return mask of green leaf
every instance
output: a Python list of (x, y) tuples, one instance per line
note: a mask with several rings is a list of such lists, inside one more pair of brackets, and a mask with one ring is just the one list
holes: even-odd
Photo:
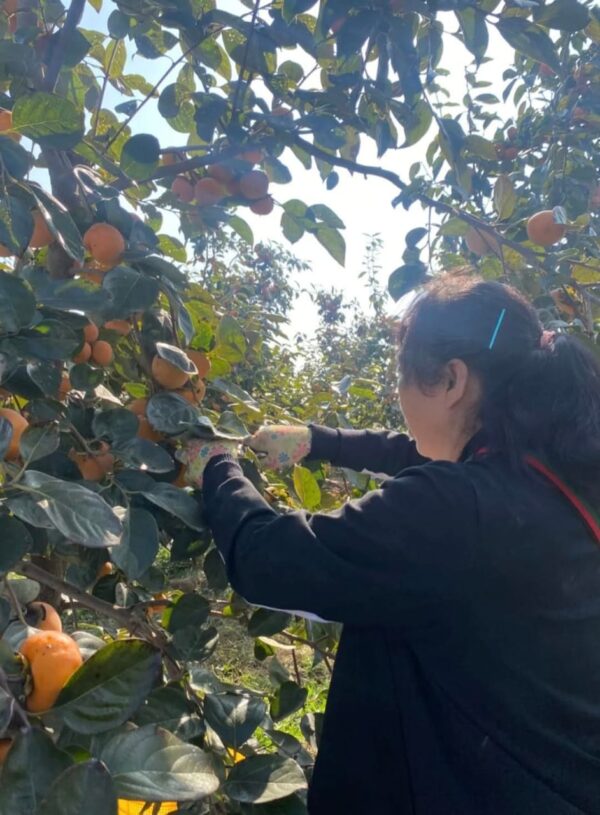
[(318, 227), (315, 233), (317, 240), (340, 265), (344, 267), (346, 245), (343, 237), (339, 231), (330, 227)]
[(420, 141), (423, 136), (427, 133), (433, 120), (433, 115), (429, 104), (424, 100), (420, 99), (412, 109), (406, 121), (401, 122), (405, 133), (405, 140), (401, 147), (406, 148), (412, 146)]
[(517, 17), (509, 17), (498, 20), (497, 28), (502, 36), (515, 50), (536, 61), (547, 64), (558, 73), (561, 69), (561, 63), (551, 40), (541, 26)]
[(238, 362), (242, 360), (246, 353), (247, 345), (246, 340), (239, 322), (234, 318), (226, 314), (220, 319), (216, 333), (218, 354), (224, 357), (231, 362)]
[(426, 268), (424, 264), (420, 262), (413, 264), (406, 264), (393, 271), (388, 280), (388, 291), (391, 297), (396, 301), (414, 288), (423, 283), (426, 278)]
[(169, 610), (167, 627), (170, 632), (174, 633), (183, 628), (190, 626), (197, 628), (203, 625), (208, 619), (210, 611), (210, 604), (205, 598), (196, 593), (188, 593), (180, 596), (173, 607)]
[(152, 691), (140, 709), (134, 715), (133, 720), (139, 727), (150, 724), (157, 725), (171, 732), (178, 737), (186, 741), (203, 734), (205, 726), (198, 715), (197, 706), (187, 698), (185, 691), (181, 687), (163, 686)]
[(43, 509), (33, 496), (26, 493), (5, 499), (6, 505), (14, 515), (35, 527), (39, 528), (52, 529), (54, 526)]
[(33, 231), (33, 219), (29, 207), (23, 200), (9, 195), (0, 198), (0, 243), (16, 255), (21, 255), (29, 244)]
[(542, 25), (554, 29), (558, 29), (563, 31), (574, 32), (586, 27), (590, 21), (590, 15), (588, 9), (582, 4), (576, 0), (557, 0), (554, 2), (534, 9), (534, 19)]
[(276, 722), (280, 721), (300, 709), (305, 705), (308, 694), (307, 688), (301, 688), (296, 682), (288, 681), (281, 684), (272, 698), (270, 710), (271, 719)]
[(39, 362), (32, 362), (27, 364), (26, 368), (27, 374), (36, 385), (42, 390), (44, 394), (50, 397), (55, 397), (59, 390), (62, 372), (59, 366), (54, 366)]
[(237, 750), (248, 740), (263, 721), (267, 712), (266, 704), (262, 700), (255, 697), (227, 693), (225, 694), (207, 694), (204, 700), (204, 709), (205, 719), (208, 724), (217, 734), (224, 744)]
[(32, 462), (51, 454), (57, 450), (60, 442), (60, 434), (57, 426), (48, 424), (43, 426), (29, 426), (22, 435), (19, 443), (21, 455), (25, 461)]
[(73, 366), (70, 370), (69, 375), (70, 381), (74, 389), (83, 391), (89, 393), (101, 384), (104, 378), (104, 373), (103, 369), (93, 367), (86, 363), (81, 363)]
[(338, 217), (336, 213), (327, 206), (322, 204), (310, 205), (309, 209), (316, 218), (324, 222), (326, 225), (335, 229), (343, 229), (345, 226), (343, 221)]
[(494, 188), (493, 197), (494, 207), (500, 220), (506, 220), (512, 215), (515, 209), (517, 200), (516, 194), (513, 183), (507, 175), (502, 175), (497, 178)]
[(210, 384), (212, 388), (221, 392), (228, 396), (235, 401), (256, 412), (260, 412), (260, 407), (257, 401), (246, 391), (234, 383), (226, 381), (219, 377), (210, 381)]
[(28, 470), (24, 476), (24, 482), (34, 493), (32, 497), (51, 522), (66, 538), (89, 547), (104, 547), (116, 544), (122, 532), (121, 523), (109, 505), (97, 494), (78, 484), (64, 481), (34, 470)]
[(0, 135), (0, 160), (4, 166), (8, 174), (17, 179), (23, 179), (29, 171), (32, 161), (29, 153), (19, 144), (12, 139), (6, 136)]
[(304, 774), (298, 764), (290, 759), (275, 755), (256, 755), (248, 758), (236, 764), (232, 769), (224, 786), (224, 792), (234, 800), (247, 803), (259, 804), (284, 798), (299, 790), (306, 789), (307, 783)]
[(110, 307), (110, 318), (126, 318), (132, 313), (147, 310), (153, 305), (159, 294), (159, 285), (157, 281), (142, 272), (126, 266), (117, 266), (105, 275), (103, 281), (103, 287), (111, 295), (113, 303)]
[(272, 636), (284, 630), (290, 623), (292, 619), (292, 615), (284, 611), (280, 611), (263, 608), (258, 608), (252, 615), (248, 623), (248, 632), (252, 637), (268, 636)]
[(33, 539), (27, 527), (19, 520), (13, 517), (2, 515), (0, 519), (2, 531), (2, 540), (0, 546), (0, 573), (9, 571), (27, 552), (33, 544)]
[(52, 710), (74, 732), (84, 734), (104, 733), (124, 723), (141, 704), (155, 684), (159, 681), (161, 670), (161, 654), (150, 643), (140, 640), (131, 639), (114, 641), (92, 655), (70, 678), (60, 693)]
[(281, 218), (281, 226), (284, 236), (292, 243), (297, 242), (303, 235), (305, 230), (302, 222), (294, 216), (286, 212), (283, 212)]
[(95, 413), (92, 422), (92, 430), (96, 438), (103, 438), (114, 444), (121, 444), (128, 441), (136, 436), (139, 428), (139, 422), (137, 416), (128, 409), (119, 407), (109, 409)]
[(470, 52), (475, 56), (477, 63), (480, 63), (487, 50), (489, 40), (485, 14), (472, 7), (467, 8), (456, 12), (460, 25), (465, 45)]
[(253, 233), (250, 227), (244, 219), (237, 215), (231, 215), (228, 220), (228, 225), (245, 241), (252, 247), (254, 244), (254, 238)]
[(37, 815), (80, 815), (84, 812), (88, 815), (117, 815), (117, 799), (115, 789), (110, 775), (104, 765), (96, 759), (90, 759), (67, 769), (57, 777), (42, 805), (37, 811)]
[(205, 529), (199, 504), (192, 496), (179, 488), (165, 482), (157, 482), (151, 490), (141, 491), (142, 495), (151, 502), (177, 517), (193, 529), (201, 531)]
[(106, 48), (104, 53), (103, 66), (110, 79), (116, 79), (120, 78), (124, 70), (127, 58), (127, 51), (123, 40), (117, 39), (111, 41)]
[(466, 137), (464, 145), (466, 150), (471, 154), (488, 160), (495, 161), (497, 160), (496, 148), (492, 142), (485, 138), (475, 134), (473, 134)]
[(68, 211), (60, 201), (36, 185), (30, 188), (37, 202), (38, 207), (55, 238), (69, 256), (79, 262), (83, 262), (84, 256), (84, 249), (80, 232)]
[(132, 137), (124, 144), (121, 155), (120, 165), (123, 172), (132, 179), (137, 180), (147, 179), (158, 166), (160, 158), (160, 143), (155, 136), (148, 134), (139, 134)]
[(84, 130), (83, 111), (77, 108), (73, 102), (53, 94), (41, 92), (35, 92), (18, 98), (13, 108), (13, 129), (19, 132), (36, 142), (43, 148), (51, 148), (63, 150), (75, 147), (82, 138)]
[(0, 787), (0, 812), (12, 815), (32, 815), (48, 792), (52, 784), (59, 775), (73, 763), (71, 758), (64, 752), (55, 747), (51, 738), (45, 731), (37, 728), (30, 728), (17, 733), (12, 747), (3, 766)]
[(128, 467), (156, 473), (167, 473), (174, 470), (174, 462), (169, 452), (159, 445), (147, 439), (141, 438), (134, 438), (128, 441), (111, 446), (113, 453)]
[(194, 745), (183, 742), (167, 731), (151, 724), (114, 735), (101, 750), (100, 759), (105, 763), (113, 778), (119, 797), (148, 801), (194, 801), (211, 795), (219, 788), (219, 780), (214, 770), (210, 755)]
[(0, 272), (0, 333), (15, 333), (31, 324), (35, 313), (35, 299), (30, 288), (24, 281), (12, 274), (5, 272)]
[(156, 521), (151, 513), (144, 509), (130, 508), (123, 521), (123, 534), (120, 544), (111, 548), (111, 559), (127, 576), (131, 580), (137, 580), (147, 571), (152, 564), (158, 552), (159, 542), (159, 531)]
[(160, 392), (151, 397), (146, 408), (146, 415), (153, 428), (160, 432), (171, 435), (175, 435), (190, 429), (198, 424), (198, 410), (176, 393)]
[(294, 488), (301, 502), (303, 507), (309, 511), (313, 511), (317, 509), (321, 502), (321, 491), (315, 477), (309, 469), (299, 465), (294, 465), (293, 478)]

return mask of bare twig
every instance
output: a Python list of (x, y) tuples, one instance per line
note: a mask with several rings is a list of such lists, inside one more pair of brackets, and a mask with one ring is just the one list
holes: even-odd
[(200, 43), (210, 35), (206, 34), (182, 52), (182, 53), (159, 78), (145, 97), (136, 108), (126, 119), (117, 130), (106, 146), (105, 153), (121, 134), (131, 121), (154, 95), (162, 83), (179, 64), (194, 50), (200, 45)]

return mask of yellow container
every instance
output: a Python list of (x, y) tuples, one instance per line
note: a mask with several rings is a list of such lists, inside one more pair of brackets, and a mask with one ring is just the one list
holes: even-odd
[(176, 802), (164, 802), (158, 805), (154, 804), (146, 805), (145, 801), (141, 801), (118, 799), (118, 815), (169, 815), (177, 811), (178, 805)]

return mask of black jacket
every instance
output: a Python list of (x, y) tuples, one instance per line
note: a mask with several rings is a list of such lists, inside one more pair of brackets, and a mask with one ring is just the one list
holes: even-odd
[(314, 428), (311, 455), (343, 466), (393, 474), (380, 488), (327, 514), (299, 512), (278, 516), (244, 477), (237, 463), (225, 456), (212, 460), (205, 471), (204, 498), (207, 518), (235, 589), (252, 603), (309, 611), (345, 624), (328, 699), (322, 739), (309, 796), (310, 815), (568, 815), (600, 812), (600, 551), (576, 510), (544, 476), (533, 471), (515, 472), (501, 455), (474, 455), (469, 447), (460, 463), (423, 462), (408, 439), (400, 434)]

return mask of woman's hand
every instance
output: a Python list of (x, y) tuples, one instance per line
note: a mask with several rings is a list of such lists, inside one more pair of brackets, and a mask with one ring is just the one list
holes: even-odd
[(216, 456), (226, 454), (237, 456), (239, 443), (235, 441), (218, 440), (214, 441), (198, 439), (190, 442), (176, 454), (177, 459), (186, 465), (185, 479), (191, 485), (200, 488), (202, 484), (204, 471), (209, 460)]
[(262, 455), (262, 463), (266, 468), (276, 470), (291, 466), (301, 460), (310, 452), (311, 444), (311, 431), (309, 427), (303, 426), (272, 425), (261, 427), (252, 435), (245, 439), (244, 443), (257, 453)]

